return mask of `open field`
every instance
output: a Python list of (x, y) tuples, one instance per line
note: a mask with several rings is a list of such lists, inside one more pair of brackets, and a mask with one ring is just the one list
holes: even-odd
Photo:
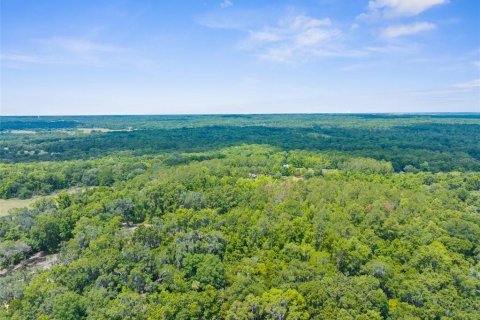
[(0, 199), (0, 216), (7, 214), (9, 210), (16, 208), (21, 208), (28, 207), (34, 202), (40, 199), (42, 197), (34, 197), (36, 198), (24, 199), (13, 198), (9, 199)]
[(8, 199), (0, 199), (0, 216), (6, 215), (11, 209), (22, 208), (30, 207), (34, 202), (44, 198), (50, 197), (54, 197), (56, 195), (61, 192), (66, 192), (70, 194), (76, 193), (76, 192), (84, 190), (85, 188), (76, 187), (72, 187), (72, 188), (61, 190), (56, 191), (49, 195), (41, 196), (35, 196), (31, 198), (27, 199), (12, 198)]

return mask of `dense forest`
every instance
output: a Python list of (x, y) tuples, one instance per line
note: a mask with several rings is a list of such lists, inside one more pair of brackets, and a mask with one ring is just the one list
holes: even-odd
[[(480, 114), (442, 114), (438, 115), (261, 115), (213, 116), (0, 117), (0, 197), (6, 201), (38, 197), (31, 207), (17, 208), (0, 217), (0, 319), (319, 319), (480, 319)], [(49, 261), (43, 265), (34, 263), (38, 256)]]

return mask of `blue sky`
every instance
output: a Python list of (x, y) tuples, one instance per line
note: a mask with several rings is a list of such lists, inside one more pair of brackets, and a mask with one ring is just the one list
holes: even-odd
[(397, 112), (480, 112), (480, 0), (382, 0), (242, 1), (238, 0), (194, 1), (97, 1), (1, 0), (1, 115), (83, 114), (169, 114), (194, 113)]

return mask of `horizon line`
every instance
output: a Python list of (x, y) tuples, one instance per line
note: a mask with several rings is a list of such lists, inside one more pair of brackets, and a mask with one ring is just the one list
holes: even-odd
[(8, 114), (4, 115), (0, 114), (0, 117), (68, 117), (91, 116), (91, 117), (98, 116), (111, 116), (115, 117), (126, 116), (231, 116), (254, 115), (258, 116), (265, 115), (446, 115), (450, 114), (471, 115), (480, 115), (480, 111), (461, 111), (457, 112), (453, 111), (444, 111), (440, 112), (317, 112), (294, 112), (272, 113), (180, 113), (176, 114), (172, 113), (149, 113), (141, 114), (143, 113), (119, 114)]

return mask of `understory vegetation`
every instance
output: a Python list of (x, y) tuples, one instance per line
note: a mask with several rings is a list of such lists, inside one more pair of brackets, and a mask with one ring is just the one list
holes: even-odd
[[(22, 118), (8, 119), (9, 129), (41, 130), (36, 134), (3, 133), (0, 173), (0, 198), (28, 198), (78, 186), (78, 192), (62, 192), (35, 202), (31, 207), (12, 210), (0, 220), (0, 319), (407, 319), (478, 319), (480, 311), (480, 117), (397, 118), (327, 117), (328, 121), (296, 126), (284, 115), (226, 119), (236, 125), (218, 126), (218, 118), (192, 117), (182, 129), (180, 119), (170, 119), (166, 128), (142, 118), (120, 118), (134, 131), (84, 134), (69, 134), (56, 130), (73, 130), (83, 119), (68, 119), (50, 128)], [(34, 271), (17, 266), (38, 252), (58, 255), (56, 262), (49, 268)], [(114, 118), (92, 117), (94, 125), (122, 129)], [(33, 154), (17, 153), (22, 150), (38, 150)]]

